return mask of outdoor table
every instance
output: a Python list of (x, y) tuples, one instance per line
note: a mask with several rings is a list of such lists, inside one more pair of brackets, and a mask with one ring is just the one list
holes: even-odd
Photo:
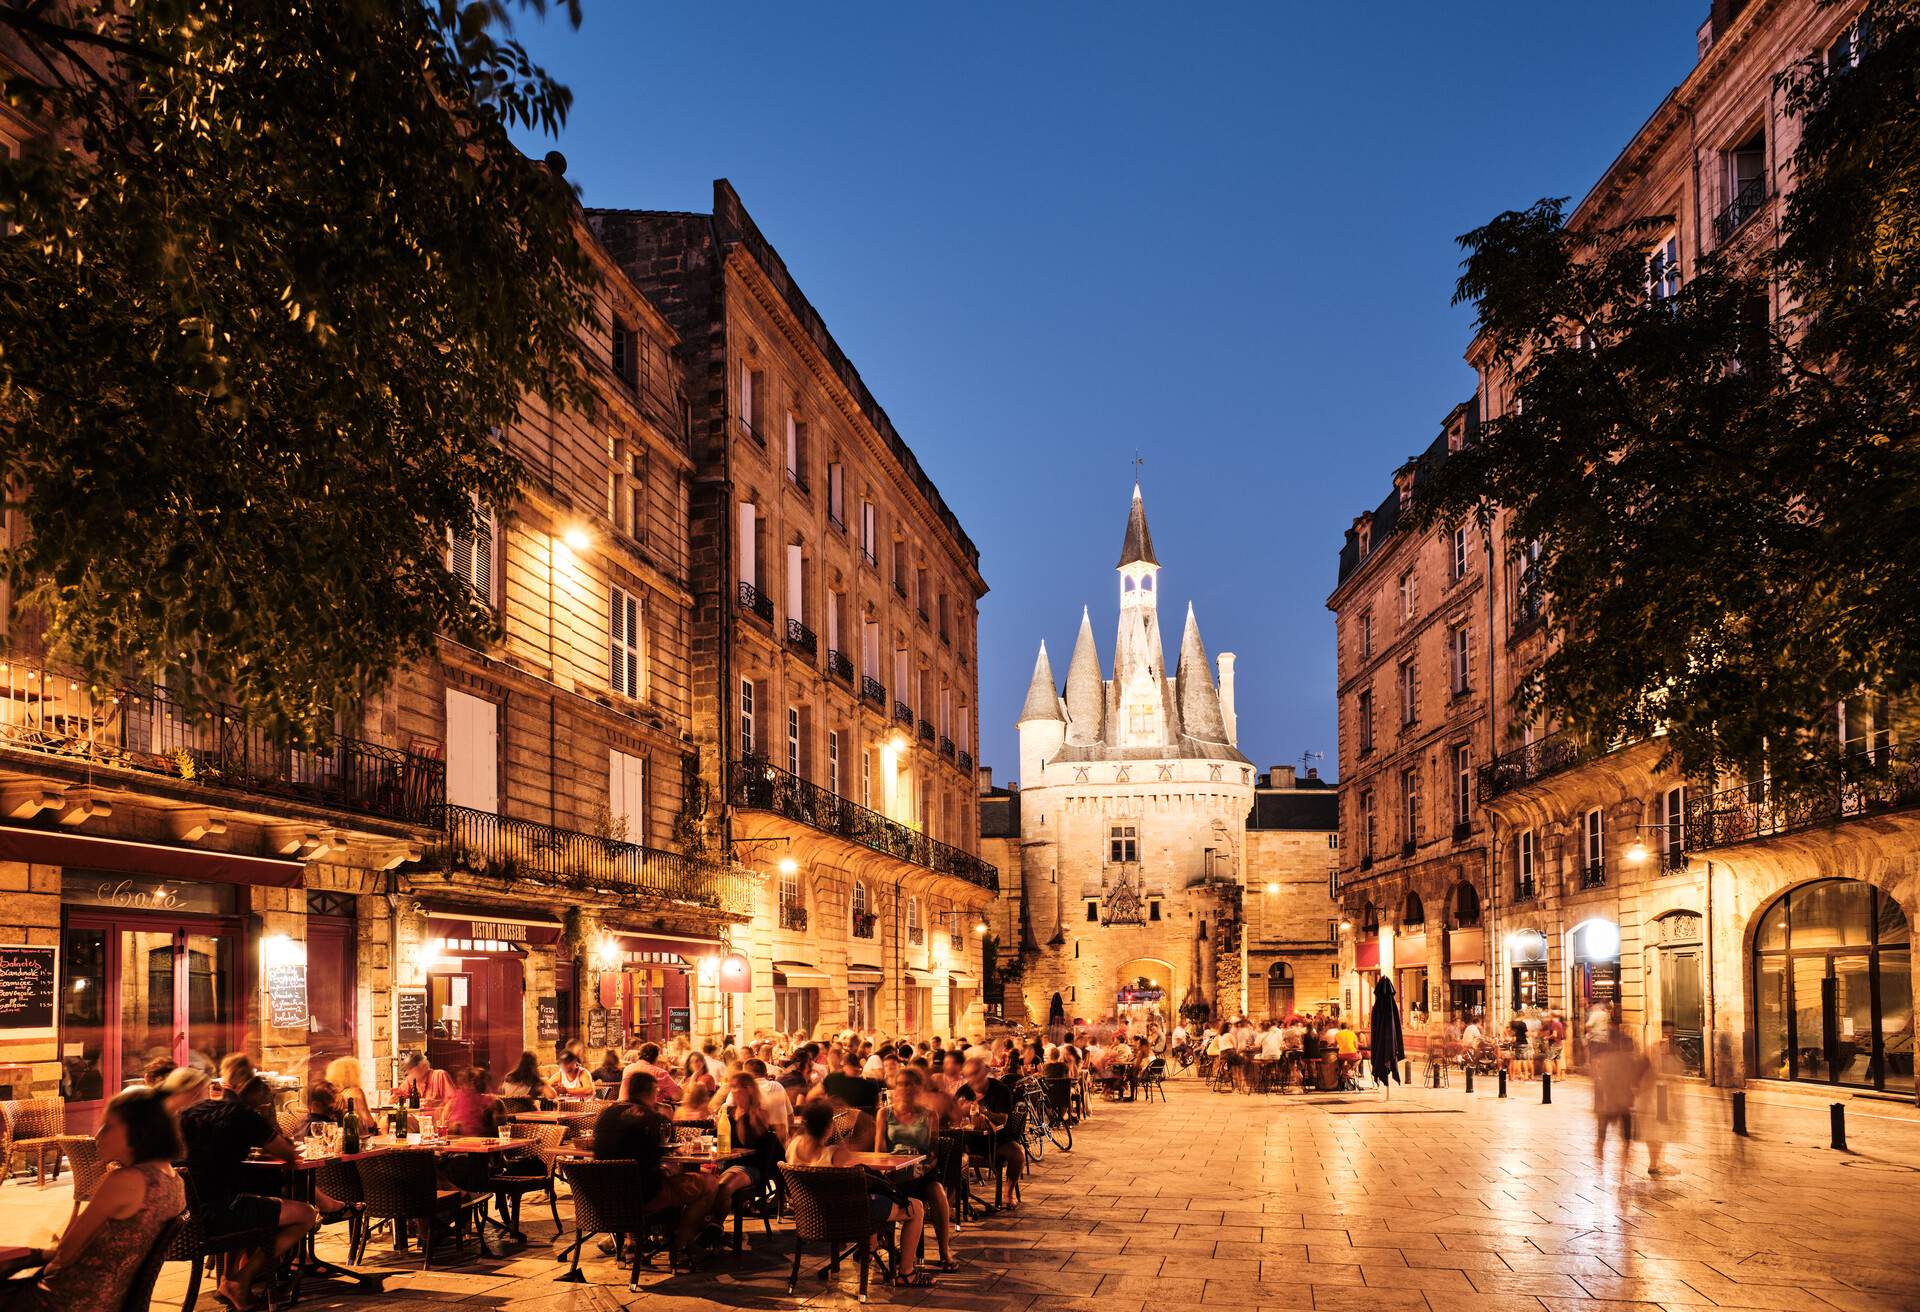
[[(288, 1196), (297, 1201), (313, 1205), (317, 1172), (327, 1162), (344, 1161), (351, 1162), (378, 1155), (392, 1149), (369, 1145), (361, 1153), (304, 1156), (288, 1161), (254, 1155), (245, 1160), (241, 1165), (258, 1170), (272, 1170), (283, 1174), (291, 1186)], [(304, 1237), (302, 1248), (302, 1257), (306, 1273), (324, 1279), (340, 1281), (374, 1293), (383, 1293), (383, 1281), (390, 1273), (363, 1272), (319, 1258), (316, 1249), (318, 1226)]]
[(37, 1249), (26, 1247), (0, 1247), (0, 1276), (4, 1276), (29, 1267), (41, 1265), (42, 1260)]
[(508, 1116), (509, 1122), (536, 1124), (563, 1124), (582, 1113), (578, 1111), (544, 1110), (513, 1113)]

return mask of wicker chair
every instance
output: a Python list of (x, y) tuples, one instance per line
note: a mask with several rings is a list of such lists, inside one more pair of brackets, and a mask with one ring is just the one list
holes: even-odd
[(59, 1099), (26, 1099), (0, 1102), (0, 1114), (4, 1114), (7, 1127), (4, 1175), (11, 1175), (15, 1153), (34, 1158), (38, 1186), (44, 1188), (48, 1181), (49, 1158), (53, 1180), (58, 1178), (61, 1162), (75, 1137), (64, 1134), (64, 1102)]
[(191, 1266), (183, 1309), (194, 1309), (204, 1271), (207, 1267), (246, 1253), (270, 1247), (276, 1234), (275, 1228), (235, 1232), (210, 1237), (201, 1221), (202, 1208), (189, 1169), (177, 1166), (188, 1208), (180, 1217), (164, 1261), (186, 1261)]
[(119, 1312), (147, 1312), (151, 1305), (152, 1293), (163, 1265), (168, 1260), (175, 1237), (186, 1222), (185, 1212), (168, 1220), (162, 1224), (140, 1266), (136, 1269), (119, 1306)]
[(869, 1242), (876, 1234), (881, 1237), (890, 1258), (898, 1260), (890, 1222), (876, 1226), (869, 1208), (867, 1174), (858, 1167), (796, 1166), (782, 1163), (779, 1168), (795, 1220), (793, 1261), (787, 1293), (796, 1293), (806, 1242), (826, 1243), (829, 1250), (828, 1274), (836, 1272), (849, 1244), (856, 1251), (858, 1266), (858, 1300), (866, 1302), (871, 1255)]
[(65, 1148), (73, 1173), (73, 1201), (72, 1214), (77, 1214), (82, 1204), (90, 1199), (106, 1172), (106, 1163), (99, 1158), (96, 1140), (74, 1136)]
[(596, 1125), (601, 1115), (600, 1109), (566, 1116), (561, 1123), (566, 1131), (562, 1143), (591, 1143)]
[(585, 1242), (593, 1235), (634, 1236), (629, 1291), (637, 1290), (640, 1265), (659, 1249), (648, 1249), (642, 1240), (655, 1231), (663, 1231), (670, 1271), (677, 1260), (673, 1229), (678, 1220), (677, 1209), (646, 1210), (648, 1199), (638, 1186), (639, 1165), (631, 1159), (583, 1160), (569, 1160), (560, 1170), (572, 1189), (575, 1218), (575, 1237), (571, 1247), (571, 1269), (555, 1279), (565, 1282), (585, 1283), (585, 1277), (578, 1267)]
[(392, 1220), (397, 1230), (408, 1222), (419, 1222), (424, 1271), (430, 1268), (441, 1222), (451, 1223), (457, 1239), (463, 1236), (470, 1222), (483, 1255), (492, 1256), (486, 1245), (483, 1222), (487, 1196), (440, 1188), (434, 1154), (428, 1149), (408, 1149), (367, 1157), (357, 1163), (368, 1217)]
[[(555, 1191), (552, 1150), (558, 1147), (565, 1132), (561, 1125), (510, 1126), (509, 1132), (516, 1142), (526, 1145), (509, 1155), (490, 1160), (496, 1163), (486, 1177), (486, 1188), (494, 1197), (510, 1234), (524, 1240), (520, 1222), (523, 1198), (529, 1193), (543, 1192), (548, 1196), (557, 1235), (560, 1229)], [(522, 1128), (530, 1133), (518, 1133)]]
[[(522, 1140), (531, 1142), (546, 1174), (549, 1205), (557, 1236), (562, 1227), (557, 1208), (557, 1192), (559, 1180), (557, 1169), (560, 1158), (557, 1150), (565, 1140), (569, 1129), (564, 1125), (551, 1125), (520, 1123), (509, 1123), (509, 1134), (515, 1141)], [(519, 1200), (515, 1199), (515, 1229), (518, 1229)]]
[(349, 1264), (356, 1264), (363, 1259), (369, 1227), (367, 1221), (365, 1199), (357, 1162), (330, 1160), (321, 1164), (317, 1169), (314, 1182), (315, 1192), (337, 1201), (341, 1206), (337, 1211), (320, 1213), (321, 1224), (347, 1222), (349, 1239)]

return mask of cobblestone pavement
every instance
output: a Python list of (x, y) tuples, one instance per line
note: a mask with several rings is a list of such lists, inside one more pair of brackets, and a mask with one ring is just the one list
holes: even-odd
[[(1755, 1105), (1752, 1140), (1731, 1137), (1723, 1106), (1697, 1094), (1672, 1099), (1683, 1139), (1669, 1152), (1679, 1174), (1652, 1180), (1640, 1146), (1623, 1176), (1617, 1141), (1597, 1171), (1585, 1085), (1569, 1080), (1546, 1107), (1531, 1083), (1500, 1102), (1484, 1080), (1475, 1096), (1454, 1088), (1311, 1098), (1217, 1094), (1177, 1081), (1166, 1104), (1099, 1105), (1067, 1155), (1050, 1151), (1032, 1174), (1020, 1209), (967, 1224), (956, 1243), (966, 1268), (928, 1290), (873, 1289), (872, 1302), (997, 1312), (1097, 1309), (1102, 1312), (1167, 1312), (1171, 1308), (1464, 1309), (1480, 1312), (1617, 1312), (1655, 1308), (1920, 1309), (1920, 1252), (1913, 1215), (1920, 1198), (1920, 1122), (1853, 1104), (1850, 1155), (1830, 1151), (1823, 1104)], [(853, 1266), (832, 1286), (805, 1275), (799, 1296), (785, 1295), (789, 1232), (755, 1236), (740, 1268), (695, 1276), (654, 1273), (635, 1296), (610, 1261), (587, 1262), (588, 1286), (559, 1285), (542, 1208), (530, 1247), (512, 1256), (424, 1274), (396, 1262), (386, 1297), (340, 1296), (309, 1286), (305, 1307), (542, 1311), (816, 1307), (852, 1304)], [(170, 1264), (155, 1306), (178, 1307), (185, 1267)], [(0, 1231), (11, 1229), (31, 1185), (8, 1184)], [(60, 1190), (38, 1196), (64, 1213)]]

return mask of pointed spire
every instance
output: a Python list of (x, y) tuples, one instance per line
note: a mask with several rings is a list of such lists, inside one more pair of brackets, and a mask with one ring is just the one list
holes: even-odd
[(1158, 567), (1159, 563), (1154, 553), (1150, 533), (1147, 526), (1140, 488), (1136, 480), (1134, 487), (1122, 553), (1116, 569), (1122, 568), (1137, 561)]
[(1083, 617), (1069, 666), (1065, 696), (1069, 726), (1069, 741), (1083, 745), (1104, 742), (1105, 687), (1089, 614), (1083, 606)]
[(1016, 723), (1040, 720), (1063, 721), (1064, 717), (1061, 712), (1055, 682), (1044, 641), (1042, 641), (1025, 701)]
[(1228, 740), (1220, 701), (1212, 679), (1191, 602), (1188, 608), (1182, 639), (1176, 679), (1181, 726), (1185, 735), (1200, 742), (1225, 744)]

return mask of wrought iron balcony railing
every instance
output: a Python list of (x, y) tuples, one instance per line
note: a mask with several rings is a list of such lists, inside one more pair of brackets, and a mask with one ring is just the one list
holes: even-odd
[(854, 667), (849, 658), (842, 652), (830, 649), (827, 655), (827, 671), (830, 677), (837, 678), (850, 685), (854, 677)]
[(0, 660), (0, 746), (412, 824), (425, 824), (445, 798), (445, 764), (437, 759), (340, 735), (323, 748), (293, 749), (248, 721), (241, 708), (223, 703), (202, 703), (191, 709), (176, 701), (166, 688), (148, 684), (99, 685), (30, 658)]
[(962, 850), (943, 843), (777, 767), (762, 758), (749, 758), (733, 763), (730, 793), (733, 806), (771, 811), (823, 833), (839, 837), (869, 849), (990, 890), (998, 890), (998, 868)]
[(790, 648), (811, 658), (817, 654), (818, 646), (817, 637), (811, 629), (799, 620), (790, 618), (787, 627), (787, 643)]
[(1499, 756), (1492, 761), (1479, 767), (1477, 773), (1477, 799), (1483, 803), (1580, 763), (1588, 756), (1583, 746), (1567, 733), (1558, 732)]
[(810, 494), (810, 487), (804, 475), (792, 468), (788, 468), (785, 472), (787, 481), (794, 486), (803, 494)]
[(1516, 879), (1513, 896), (1513, 900), (1515, 904), (1531, 903), (1537, 898), (1537, 891), (1533, 878)]
[(878, 919), (877, 914), (872, 912), (854, 912), (851, 917), (851, 935), (856, 938), (870, 940), (874, 938)]
[(936, 738), (934, 727), (931, 722), (923, 719), (918, 721), (918, 736), (922, 742), (933, 743)]
[(779, 905), (779, 923), (781, 928), (790, 930), (805, 931), (808, 925), (808, 910), (804, 904), (782, 901)]
[(443, 835), (424, 863), (509, 880), (650, 896), (750, 916), (754, 878), (741, 866), (705, 861), (620, 840), (453, 805), (443, 805), (434, 820)]
[(860, 695), (862, 700), (869, 703), (884, 712), (886, 705), (886, 691), (884, 685), (870, 676), (861, 676)]
[(911, 726), (915, 720), (912, 709), (902, 701), (896, 700), (893, 709), (893, 716), (896, 721)]
[(957, 752), (957, 766), (964, 771), (972, 771), (974, 767), (974, 760), (968, 751), (962, 749)]
[(925, 927), (918, 925), (909, 925), (906, 934), (909, 944), (917, 946), (923, 944), (925, 940)]
[(1716, 790), (1690, 786), (1687, 796), (1684, 849), (1694, 853), (1793, 833), (1859, 818), (1920, 806), (1920, 742), (1903, 742), (1845, 755), (1829, 779), (1789, 786), (1769, 777)]
[(1597, 862), (1585, 865), (1582, 869), (1580, 882), (1582, 889), (1592, 889), (1606, 886), (1607, 880), (1607, 871), (1604, 863)]
[(938, 753), (949, 760), (955, 759), (955, 744), (950, 737), (942, 735), (938, 743)]
[(1740, 186), (1728, 203), (1714, 218), (1715, 243), (1724, 243), (1763, 207), (1768, 197), (1765, 178), (1753, 178)]
[(765, 622), (771, 623), (773, 614), (771, 599), (750, 582), (742, 581), (739, 585), (739, 603), (741, 608), (756, 616)]

